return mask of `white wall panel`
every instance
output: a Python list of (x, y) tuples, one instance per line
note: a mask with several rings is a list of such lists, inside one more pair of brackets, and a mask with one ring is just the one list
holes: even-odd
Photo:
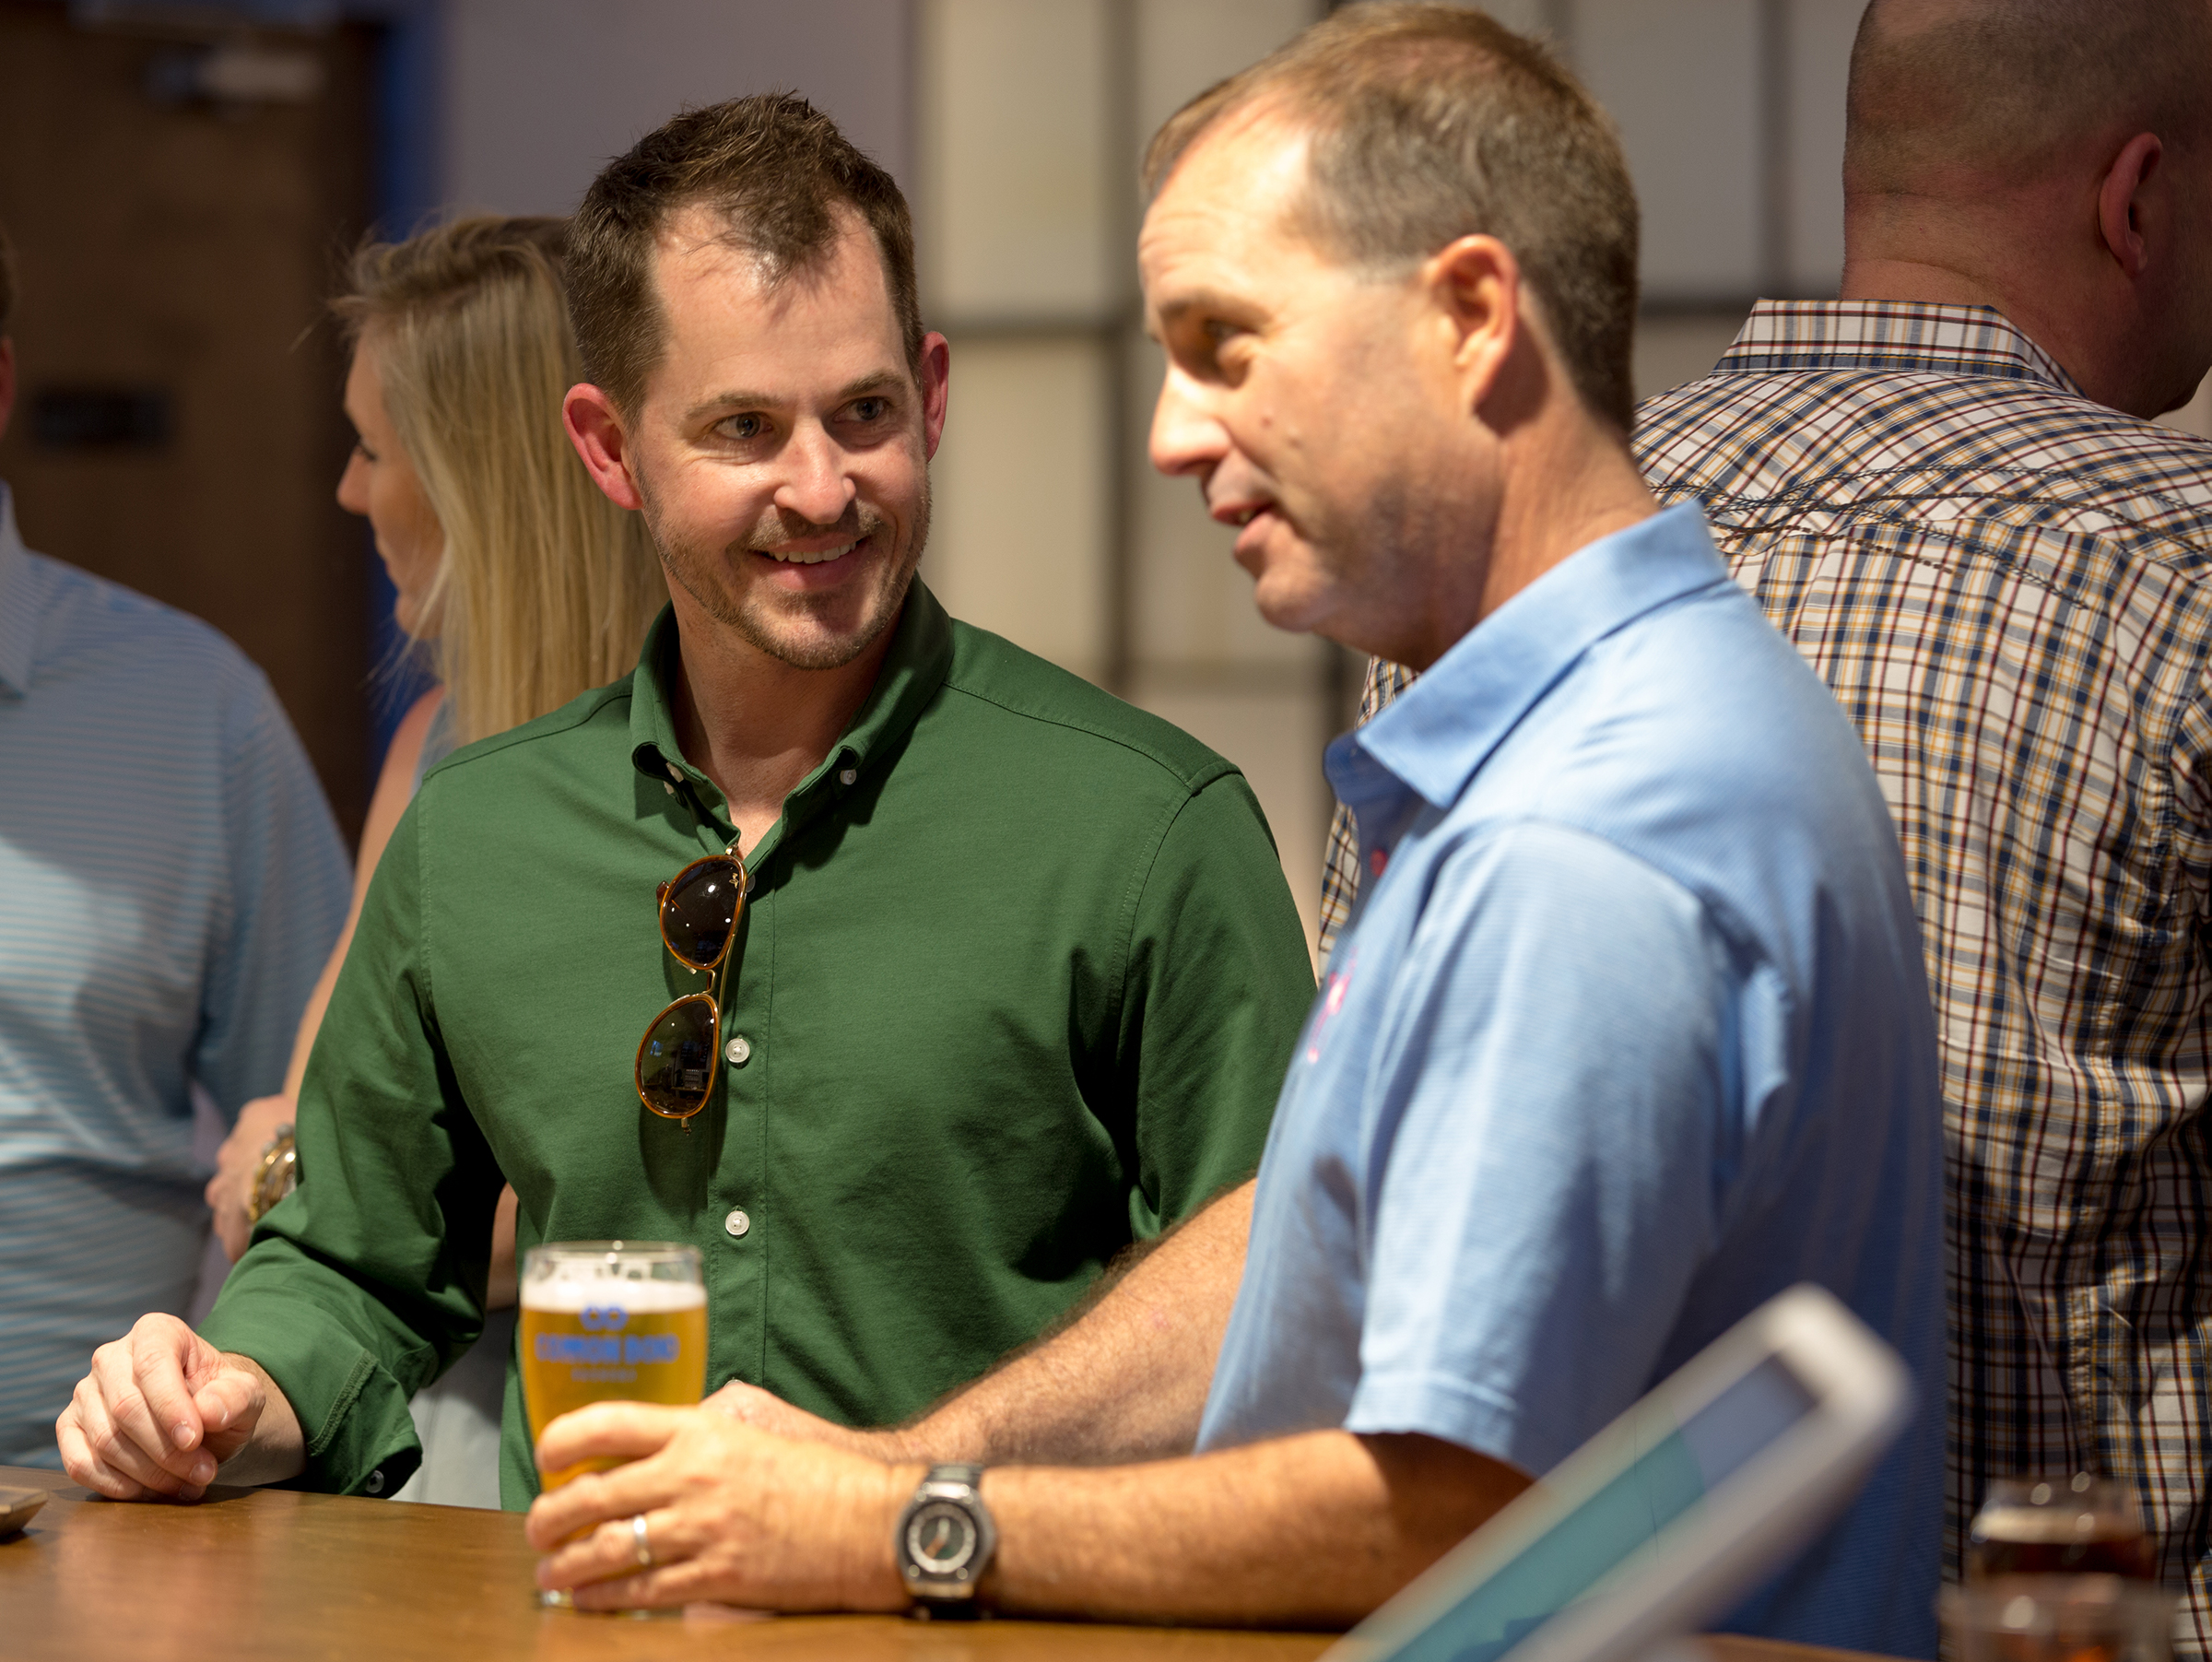
[(948, 609), (1079, 674), (1096, 678), (1105, 666), (1107, 499), (1102, 466), (1112, 370), (1104, 348), (1088, 339), (953, 340), (950, 407), (945, 437), (933, 466), (934, 524), (922, 573)]
[(1841, 167), (1845, 123), (1845, 96), (1850, 50), (1863, 6), (1861, 0), (1792, 0), (1788, 14), (1790, 208), (1787, 236), (1788, 280), (1794, 291), (1824, 298), (1835, 294), (1843, 262)]
[(1159, 126), (1180, 107), (1206, 88), (1252, 65), (1322, 15), (1319, 0), (1136, 0), (1137, 35), (1136, 136), (1139, 152)]
[(1572, 11), (1572, 50), (1577, 71), (1619, 125), (1642, 208), (1643, 290), (1653, 299), (1751, 293), (1760, 283), (1758, 38), (1756, 0), (1577, 0)]
[(2207, 377), (2186, 406), (2159, 418), (2160, 424), (2212, 440), (2212, 377)]
[(812, 0), (801, 6), (768, 0), (447, 0), (442, 96), (446, 139), (443, 194), (455, 206), (511, 213), (568, 213), (604, 162), (688, 104), (703, 104), (758, 91), (795, 88), (830, 114), (852, 139), (912, 188), (912, 10), (909, 0)]
[(1524, 34), (1534, 35), (1547, 34), (1554, 21), (1547, 0), (1488, 0), (1478, 7), (1506, 27)]
[(1265, 814), (1312, 949), (1317, 939), (1321, 874), (1328, 816), (1334, 801), (1321, 769), (1321, 746), (1326, 730), (1319, 689), (1236, 690), (1148, 684), (1140, 677), (1134, 691), (1135, 701), (1191, 734), (1241, 768)]
[(1117, 174), (1110, 170), (1109, 0), (920, 0), (922, 205), (920, 243), (924, 308), (937, 319), (1090, 317), (1111, 312), (1126, 290), (1131, 260), (1120, 215), (1107, 194)]
[(1641, 318), (1637, 324), (1633, 361), (1634, 395), (1639, 401), (1709, 374), (1735, 337), (1748, 312), (1739, 307), (1724, 311), (1682, 312)]

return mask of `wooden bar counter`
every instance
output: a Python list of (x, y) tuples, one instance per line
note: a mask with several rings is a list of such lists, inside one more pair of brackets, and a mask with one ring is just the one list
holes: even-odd
[[(543, 1658), (549, 1662), (644, 1662), (741, 1657), (769, 1662), (991, 1662), (1022, 1656), (1058, 1662), (1304, 1662), (1328, 1646), (1330, 1635), (1115, 1627), (1011, 1621), (935, 1624), (891, 1617), (762, 1617), (700, 1606), (677, 1617), (646, 1620), (540, 1609), (532, 1592), (533, 1554), (518, 1515), (284, 1491), (217, 1489), (199, 1505), (117, 1504), (90, 1498), (60, 1473), (0, 1466), (0, 1487), (46, 1489), (53, 1496), (22, 1534), (0, 1538), (0, 1656), (11, 1662), (217, 1662)], [(1734, 1639), (1710, 1640), (1717, 1662), (1849, 1662), (1849, 1654)]]

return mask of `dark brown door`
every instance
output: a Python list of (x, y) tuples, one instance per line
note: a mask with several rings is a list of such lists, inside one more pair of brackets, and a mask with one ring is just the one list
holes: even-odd
[(350, 439), (338, 405), (344, 364), (322, 311), (342, 253), (359, 233), (367, 194), (371, 38), (357, 30), (235, 40), (261, 54), (226, 63), (248, 98), (210, 99), (223, 76), (198, 74), (210, 41), (74, 28), (63, 5), (0, 0), (0, 214), (16, 249), (18, 403), (0, 454), (26, 544), (200, 616), (231, 637), (266, 673), (298, 728), (349, 838), (357, 833), (367, 799), (367, 546), (359, 522), (338, 511), (331, 495)]

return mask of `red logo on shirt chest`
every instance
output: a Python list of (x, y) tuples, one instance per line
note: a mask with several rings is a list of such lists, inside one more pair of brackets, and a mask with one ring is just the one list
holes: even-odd
[(1356, 957), (1344, 972), (1328, 975), (1324, 995), (1310, 1026), (1304, 1060), (1309, 1063), (1318, 1062), (1326, 1028), (1340, 1011), (1345, 1002), (1356, 966)]

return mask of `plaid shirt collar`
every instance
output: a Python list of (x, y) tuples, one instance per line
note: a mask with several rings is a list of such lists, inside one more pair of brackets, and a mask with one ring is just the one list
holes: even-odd
[(1892, 301), (1760, 301), (1714, 369), (1716, 374), (1844, 370), (1865, 370), (1983, 376), (2034, 381), (2078, 396), (2087, 395), (2058, 362), (1993, 307)]

